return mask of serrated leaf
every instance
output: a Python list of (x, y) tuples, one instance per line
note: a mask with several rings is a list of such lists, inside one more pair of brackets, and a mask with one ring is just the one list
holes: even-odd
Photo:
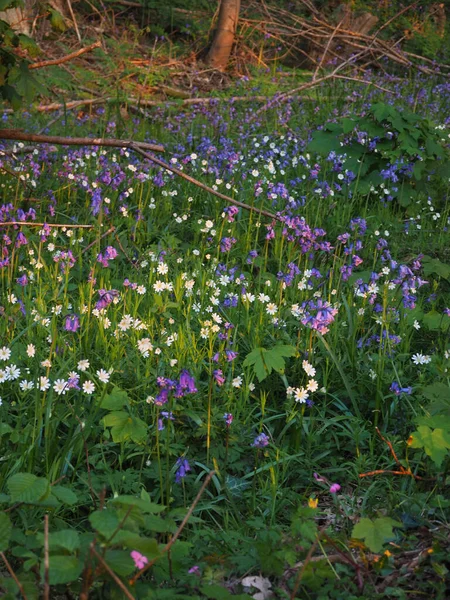
[(30, 473), (17, 473), (10, 477), (7, 482), (7, 487), (10, 494), (10, 499), (13, 503), (17, 502), (32, 503), (45, 499), (50, 494), (50, 486), (48, 480), (44, 478), (40, 478)]
[(75, 493), (70, 489), (66, 487), (57, 485), (59, 486), (51, 486), (51, 494), (55, 496), (61, 503), (70, 506), (72, 506), (78, 502), (78, 499)]
[(126, 577), (132, 573), (135, 569), (135, 565), (129, 551), (117, 550), (109, 550), (104, 557), (105, 561), (108, 565), (114, 572), (122, 577)]
[(126, 405), (128, 405), (129, 401), (128, 394), (116, 386), (115, 386), (111, 392), (105, 396), (101, 402), (100, 407), (104, 409), (111, 410), (113, 411), (122, 409)]
[(450, 434), (439, 428), (433, 430), (429, 427), (425, 425), (421, 425), (412, 433), (408, 442), (408, 445), (413, 448), (422, 448), (425, 452), (433, 461), (437, 467), (440, 467), (450, 448)]
[[(70, 583), (77, 580), (83, 569), (83, 562), (76, 557), (72, 556), (56, 555), (51, 555), (49, 558), (49, 581), (50, 585), (57, 585)], [(42, 561), (41, 568), (41, 575), (43, 578), (44, 572), (44, 561)]]
[(49, 547), (51, 551), (57, 549), (61, 549), (66, 550), (72, 553), (80, 547), (80, 540), (78, 532), (72, 529), (65, 529), (49, 534)]
[(93, 528), (102, 535), (106, 538), (110, 537), (114, 534), (118, 527), (120, 523), (119, 519), (115, 511), (108, 508), (107, 509), (95, 511), (89, 515), (89, 520)]
[(284, 372), (285, 364), (284, 357), (293, 356), (296, 351), (293, 346), (285, 345), (278, 345), (269, 350), (264, 348), (257, 348), (248, 354), (243, 364), (244, 367), (249, 366), (253, 366), (255, 373), (260, 383), (274, 370), (280, 373)]
[(352, 537), (358, 539), (363, 539), (366, 546), (373, 552), (379, 552), (387, 541), (394, 538), (393, 527), (403, 528), (403, 524), (388, 517), (382, 517), (376, 519), (373, 521), (367, 518), (361, 518), (359, 522), (353, 527)]
[(103, 418), (103, 422), (106, 427), (111, 427), (111, 434), (114, 442), (118, 443), (130, 440), (134, 441), (136, 443), (142, 443), (145, 439), (147, 435), (147, 426), (145, 422), (138, 418), (131, 415), (124, 411), (117, 411), (109, 414)]
[(12, 530), (12, 524), (9, 517), (6, 513), (2, 512), (0, 515), (0, 551), (4, 552), (7, 550)]
[(135, 506), (145, 513), (150, 513), (154, 514), (162, 512), (167, 508), (162, 505), (154, 503), (148, 500), (129, 495), (121, 495), (117, 497), (110, 500), (109, 504), (121, 504), (129, 506)]

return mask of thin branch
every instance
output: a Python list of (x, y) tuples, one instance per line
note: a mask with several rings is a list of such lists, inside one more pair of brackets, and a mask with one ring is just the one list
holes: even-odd
[(23, 600), (28, 600), (28, 599), (25, 593), (22, 585), (18, 579), (15, 573), (5, 555), (3, 552), (0, 552), (0, 556), (2, 559), (8, 571), (15, 582), (23, 598)]
[(25, 141), (38, 143), (62, 145), (79, 145), (100, 146), (124, 148), (135, 148), (150, 150), (154, 152), (164, 152), (164, 147), (160, 145), (142, 142), (137, 142), (125, 140), (109, 138), (70, 137), (51, 136), (32, 134), (28, 134), (16, 129), (0, 129), (0, 139)]
[(319, 531), (316, 536), (316, 538), (310, 548), (305, 559), (301, 565), (296, 578), (293, 589), (290, 596), (290, 600), (295, 600), (297, 592), (307, 566), (310, 562), (316, 549), (320, 539), (325, 529), (329, 525), (324, 525)]
[(91, 543), (91, 550), (107, 572), (129, 600), (136, 600), (134, 596), (128, 590), (120, 579), (112, 570), (101, 555), (96, 551), (95, 547)]
[(170, 165), (158, 158), (145, 152), (138, 146), (137, 146), (131, 141), (128, 147), (140, 154), (149, 160), (169, 171), (181, 177), (200, 188), (228, 202), (251, 212), (254, 212), (272, 219), (282, 221), (280, 217), (265, 210), (254, 207), (234, 199), (229, 196), (225, 195), (202, 183), (196, 179), (188, 175), (179, 169)]
[(319, 63), (316, 68), (313, 75), (312, 80), (314, 81), (316, 78), (319, 71), (322, 66), (327, 54), (330, 47), (331, 43), (341, 26), (344, 20), (344, 17), (338, 24), (334, 30), (329, 38)]
[(45, 226), (52, 228), (69, 228), (67, 229), (82, 228), (91, 229), (95, 226), (92, 225), (78, 224), (73, 225), (69, 224), (56, 224), (36, 222), (18, 221), (9, 221), (5, 222), (0, 222), (0, 227), (9, 226), (18, 226), (41, 227)]
[(60, 58), (37, 62), (28, 65), (28, 70), (44, 68), (49, 66), (58, 65), (69, 61), (95, 49), (101, 47), (101, 43), (102, 42), (98, 41), (88, 46), (83, 48), (82, 48), (72, 53)]
[[(203, 494), (210, 481), (216, 472), (213, 470), (208, 473), (197, 495), (176, 532), (169, 542), (168, 542), (161, 553), (165, 553), (169, 551), (181, 533), (191, 516), (195, 508)], [(150, 561), (141, 569), (134, 576), (130, 581), (130, 585), (134, 585), (137, 580), (156, 562), (159, 557), (156, 557)]]

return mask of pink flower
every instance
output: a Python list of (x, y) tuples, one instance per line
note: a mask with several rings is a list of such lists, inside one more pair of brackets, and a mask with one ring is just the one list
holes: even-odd
[(318, 473), (314, 472), (313, 474), (314, 478), (317, 482), (322, 482), (326, 483), (327, 482), (326, 478), (321, 477)]
[(135, 550), (131, 552), (131, 556), (135, 564), (136, 568), (141, 569), (148, 563), (148, 558), (137, 551)]
[(337, 493), (341, 488), (340, 484), (336, 483), (333, 483), (330, 487), (329, 491), (333, 494)]

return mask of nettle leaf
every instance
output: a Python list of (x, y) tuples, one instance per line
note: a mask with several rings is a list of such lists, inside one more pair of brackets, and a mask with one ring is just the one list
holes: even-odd
[(45, 499), (50, 493), (50, 487), (49, 482), (46, 478), (41, 478), (29, 473), (17, 473), (10, 477), (7, 482), (7, 486), (10, 496), (11, 503), (21, 502), (28, 503), (34, 503)]
[(411, 435), (408, 441), (408, 445), (413, 448), (422, 448), (425, 452), (433, 461), (437, 467), (440, 467), (450, 448), (450, 434), (442, 429), (438, 428), (433, 430), (429, 427), (425, 425), (421, 425)]
[(117, 411), (109, 414), (103, 418), (103, 424), (107, 427), (111, 427), (111, 434), (114, 442), (118, 443), (131, 440), (138, 444), (143, 442), (147, 435), (147, 424), (142, 420), (129, 414), (128, 412), (122, 411)]
[(402, 523), (388, 517), (383, 517), (373, 520), (363, 517), (353, 528), (352, 533), (352, 537), (358, 539), (363, 539), (366, 546), (373, 552), (379, 552), (387, 541), (395, 537), (393, 530), (394, 527), (401, 528), (403, 527)]
[(108, 394), (104, 397), (100, 404), (100, 407), (109, 410), (119, 410), (129, 403), (129, 399), (127, 393), (116, 386), (114, 386), (113, 390)]
[(12, 530), (12, 524), (7, 514), (3, 512), (0, 515), (0, 551), (3, 552), (7, 550)]
[(255, 374), (260, 382), (267, 378), (272, 372), (274, 370), (281, 374), (284, 370), (285, 366), (284, 358), (295, 355), (296, 351), (293, 346), (285, 345), (278, 345), (269, 350), (262, 348), (257, 348), (248, 354), (243, 364), (244, 367), (249, 366), (253, 366)]

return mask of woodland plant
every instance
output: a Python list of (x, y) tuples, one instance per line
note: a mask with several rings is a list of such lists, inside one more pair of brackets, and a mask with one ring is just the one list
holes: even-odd
[[(182, 113), (155, 111), (153, 123), (136, 118), (130, 123), (128, 137), (164, 142), (168, 162), (222, 192), (252, 206), (251, 211), (229, 206), (126, 149), (37, 147), (33, 152), (2, 155), (0, 375), (1, 492), (0, 551), (6, 569), (0, 581), (5, 598), (34, 597), (47, 588), (81, 597), (219, 598), (255, 596), (241, 578), (248, 573), (269, 578), (275, 597), (389, 597), (389, 577), (397, 568), (397, 557), (416, 548), (422, 583), (400, 571), (400, 587), (445, 595), (448, 504), (445, 495), (449, 463), (450, 273), (448, 250), (448, 123), (440, 105), (428, 106), (425, 96), (413, 112), (408, 94), (397, 92), (387, 102), (378, 91), (340, 108), (327, 120), (316, 108), (281, 107), (273, 123), (245, 125), (253, 110), (201, 105)], [(66, 113), (64, 127), (79, 133), (123, 135), (114, 113), (99, 108), (91, 116)], [(260, 207), (277, 214), (273, 221), (259, 214)], [(431, 519), (436, 529), (420, 538)], [(17, 118), (4, 116), (7, 127)], [(24, 122), (29, 131), (39, 123)]]

